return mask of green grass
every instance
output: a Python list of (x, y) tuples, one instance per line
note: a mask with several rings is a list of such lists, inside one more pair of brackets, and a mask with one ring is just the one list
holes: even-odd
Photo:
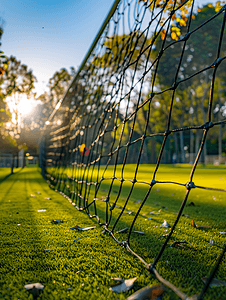
[[(44, 299), (125, 299), (131, 294), (144, 286), (159, 283), (148, 272), (140, 261), (136, 259), (128, 252), (107, 235), (102, 234), (103, 228), (97, 225), (96, 219), (91, 219), (83, 212), (79, 212), (60, 194), (49, 188), (36, 168), (24, 168), (0, 183), (0, 230), (1, 234), (0, 245), (0, 298), (7, 299), (33, 299), (23, 287), (29, 282), (41, 282), (45, 287), (39, 298)], [(196, 251), (191, 248), (168, 247), (157, 265), (157, 269), (162, 276), (174, 284), (187, 294), (193, 295), (201, 291), (203, 284), (200, 278), (207, 277), (217, 257), (221, 253), (221, 249), (210, 245), (210, 238), (213, 237), (215, 243), (221, 247), (225, 244), (226, 236), (219, 233), (226, 230), (226, 220), (225, 216), (226, 208), (226, 193), (194, 189), (191, 193), (188, 203), (194, 202), (196, 206), (187, 206), (183, 212), (190, 217), (182, 217), (172, 237), (172, 242), (185, 239), (196, 247)], [(159, 184), (155, 185), (135, 224), (134, 230), (146, 231), (144, 236), (133, 233), (130, 241), (132, 249), (144, 258), (147, 262), (151, 263), (158, 252), (165, 239), (160, 235), (167, 233), (169, 229), (158, 227), (165, 219), (172, 225), (186, 191), (185, 187), (169, 184)], [(193, 180), (196, 185), (226, 188), (226, 169), (218, 167), (214, 168), (199, 166)], [(189, 181), (190, 166), (181, 166), (175, 167), (161, 166), (155, 180), (165, 180), (178, 181), (182, 183)], [(110, 281), (113, 277), (129, 278), (138, 277), (133, 289), (123, 294), (115, 294), (109, 291)], [(136, 201), (143, 198), (149, 186), (140, 183), (136, 185), (127, 208), (137, 211), (140, 205)], [(205, 299), (226, 299), (226, 287), (216, 287), (208, 290)], [(151, 180), (154, 166), (140, 165), (138, 180)], [(135, 214), (123, 215), (121, 220), (116, 226), (118, 230), (130, 225)], [(131, 182), (125, 182), (117, 207), (124, 204), (131, 186)], [(222, 280), (226, 281), (226, 260), (225, 257), (215, 277)], [(97, 197), (106, 196), (110, 181), (106, 179), (102, 182)], [(69, 229), (76, 225), (83, 227), (96, 226), (93, 230), (82, 232)], [(129, 165), (124, 174), (124, 178), (133, 179), (134, 166)], [(114, 203), (119, 185), (119, 181), (115, 180), (110, 203)], [(104, 203), (98, 201), (98, 212), (104, 221), (105, 209)], [(163, 296), (164, 300), (179, 298), (169, 289)], [(191, 220), (200, 225), (208, 225), (212, 228), (197, 229), (191, 226)], [(148, 220), (148, 212), (153, 210), (157, 211), (162, 208), (160, 215), (150, 215), (154, 220)], [(126, 240), (128, 233), (118, 234), (120, 241)], [(53, 224), (49, 221), (59, 218), (63, 223)], [(115, 208), (112, 222), (121, 211)], [(109, 168), (105, 178), (112, 176), (113, 169)], [(50, 248), (58, 249), (56, 251), (48, 252), (43, 251)], [(94, 191), (92, 188), (89, 195), (91, 200)], [(116, 176), (121, 177), (120, 168)], [(77, 238), (82, 238), (76, 242), (72, 242)], [(44, 199), (51, 196), (51, 200)], [(47, 211), (37, 212), (43, 209)]]

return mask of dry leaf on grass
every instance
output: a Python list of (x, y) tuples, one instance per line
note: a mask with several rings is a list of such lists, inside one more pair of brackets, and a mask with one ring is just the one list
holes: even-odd
[[(211, 288), (214, 287), (226, 286), (226, 283), (225, 282), (220, 280), (216, 278), (213, 278), (210, 283), (209, 285)], [(203, 277), (202, 280), (205, 285), (206, 283), (208, 278), (207, 277)]]
[(34, 287), (39, 290), (43, 290), (44, 286), (42, 284), (38, 283), (30, 283), (26, 285), (23, 287), (27, 290), (30, 290)]
[(127, 231), (128, 231), (129, 228), (127, 227), (125, 228), (120, 230), (115, 233), (123, 233)]
[(52, 220), (51, 223), (56, 224), (63, 223), (63, 221), (61, 220)]
[(69, 229), (75, 230), (74, 229), (80, 230), (78, 231), (83, 231), (93, 229), (95, 228), (95, 226), (93, 227), (89, 227), (83, 228), (77, 225)]
[(195, 248), (195, 246), (185, 240), (181, 240), (183, 241), (176, 241), (170, 244), (170, 247), (181, 246), (179, 247), (186, 248), (182, 245), (180, 244), (186, 244), (191, 246)]
[(119, 293), (125, 292), (132, 288), (134, 284), (135, 280), (136, 282), (137, 277), (134, 278), (125, 280), (124, 280), (120, 278), (114, 278), (111, 280), (115, 281), (115, 285), (108, 289), (114, 292)]
[(160, 284), (161, 285), (148, 286), (141, 289), (136, 292), (127, 298), (126, 300), (153, 300), (157, 299), (158, 296), (162, 295), (162, 294), (165, 290), (165, 289), (164, 285)]
[(76, 242), (82, 238), (78, 238), (74, 240), (72, 241), (75, 242)]
[(194, 220), (192, 220), (191, 225), (192, 227), (196, 228), (196, 226)]
[(195, 203), (194, 202), (190, 202), (190, 203), (185, 206), (195, 206)]
[(141, 231), (134, 231), (132, 232), (144, 235), (145, 233)]
[(116, 206), (116, 208), (121, 209), (122, 209), (124, 208), (120, 206)]
[(51, 249), (44, 249), (45, 252), (48, 252), (58, 250), (53, 248)]
[(200, 225), (196, 227), (199, 228), (205, 228), (203, 229), (207, 228), (206, 229), (208, 228), (209, 229), (213, 227), (206, 225)]
[(214, 241), (212, 237), (210, 240), (210, 243), (213, 247), (214, 245)]
[(154, 211), (150, 212), (147, 214), (158, 215), (161, 213), (159, 212), (154, 213), (156, 212)]
[(164, 227), (168, 228), (171, 227), (169, 223), (165, 220), (164, 219), (164, 223), (160, 225), (160, 227)]
[(163, 235), (159, 235), (162, 237), (166, 237), (170, 234), (165, 234)]
[(31, 283), (26, 285), (23, 287), (33, 295), (33, 299), (36, 299), (39, 295), (42, 290), (43, 290), (44, 286), (42, 284), (38, 283)]

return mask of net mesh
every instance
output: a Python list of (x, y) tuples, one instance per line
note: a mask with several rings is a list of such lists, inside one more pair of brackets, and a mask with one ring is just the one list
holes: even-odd
[[(220, 4), (200, 6), (193, 1), (151, 1), (121, 0), (118, 4), (93, 49), (71, 84), (64, 98), (59, 103), (50, 119), (44, 135), (41, 163), (46, 172), (50, 186), (61, 193), (79, 210), (85, 211), (90, 218), (96, 218), (98, 222), (113, 239), (128, 250), (144, 264), (158, 279), (171, 288), (184, 300), (186, 295), (158, 273), (158, 263), (168, 257), (169, 242), (180, 243), (175, 239), (176, 231), (184, 217), (183, 213), (191, 193), (198, 190), (225, 191), (211, 186), (201, 186), (193, 180), (198, 163), (207, 160), (207, 145), (215, 138), (226, 122), (224, 105), (226, 44), (225, 35), (225, 6)], [(156, 196), (167, 187), (172, 195), (172, 204), (175, 198), (177, 212), (163, 242), (159, 241), (159, 248), (150, 250), (154, 260), (144, 257), (139, 249), (139, 235), (143, 234), (144, 223), (150, 203), (164, 202), (163, 196)], [(190, 162), (186, 175), (179, 182), (173, 174), (166, 174), (160, 170), (163, 163)], [(210, 274), (200, 294), (188, 299), (202, 299), (224, 256), (226, 249), (225, 245), (216, 259)], [(157, 236), (154, 228), (148, 238), (148, 248), (152, 249), (152, 242)], [(137, 205), (135, 210), (130, 210), (130, 201)]]

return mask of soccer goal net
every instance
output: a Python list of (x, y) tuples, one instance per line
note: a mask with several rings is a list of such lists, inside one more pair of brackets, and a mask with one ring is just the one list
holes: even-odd
[[(217, 271), (221, 272), (221, 279), (225, 276), (225, 268), (221, 269), (226, 249), (223, 235), (225, 230), (221, 229), (220, 246), (214, 248), (214, 242), (203, 243), (210, 240), (211, 224), (197, 226), (195, 217), (191, 218), (185, 211), (194, 205), (197, 214), (207, 209), (204, 201), (201, 208), (195, 202), (196, 197), (215, 197), (210, 193), (220, 193), (225, 196), (225, 187), (213, 186), (209, 180), (199, 180), (199, 165), (207, 162), (213, 148), (218, 149), (216, 162), (223, 163), (222, 143), (226, 121), (225, 93), (226, 89), (226, 59), (225, 4), (219, 1), (210, 4), (203, 1), (163, 0), (117, 0), (114, 4), (75, 77), (69, 87), (63, 99), (60, 99), (50, 117), (43, 136), (40, 163), (46, 173), (46, 177), (51, 187), (60, 192), (79, 210), (86, 212), (89, 217), (97, 220), (107, 234), (138, 258), (157, 279), (172, 289), (182, 299), (202, 299)], [(205, 285), (199, 283), (192, 289), (180, 287), (184, 275), (199, 281), (206, 276)], [(200, 266), (209, 254), (209, 246), (215, 249), (206, 265), (206, 273), (199, 274)], [(169, 275), (173, 272), (179, 278), (172, 283)], [(194, 261), (193, 271), (188, 266)], [(176, 259), (183, 256), (182, 262)], [(222, 205), (222, 214), (226, 211)]]

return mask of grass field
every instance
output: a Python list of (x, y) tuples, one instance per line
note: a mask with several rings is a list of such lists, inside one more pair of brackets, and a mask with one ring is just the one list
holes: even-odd
[[(103, 228), (97, 225), (96, 219), (89, 219), (84, 212), (78, 212), (64, 197), (52, 190), (42, 178), (37, 168), (24, 168), (2, 181), (7, 174), (0, 170), (0, 230), (1, 234), (0, 247), (0, 299), (33, 299), (32, 295), (27, 292), (24, 287), (29, 282), (39, 282), (44, 285), (43, 291), (37, 299), (125, 299), (134, 292), (143, 287), (158, 283), (154, 276), (150, 275), (141, 262), (134, 257), (107, 235), (102, 234)], [(160, 274), (166, 279), (170, 281), (188, 295), (193, 295), (200, 292), (203, 286), (202, 277), (208, 276), (226, 241), (226, 235), (219, 233), (226, 231), (226, 193), (197, 189), (193, 189), (189, 197), (188, 203), (194, 202), (195, 206), (187, 206), (183, 213), (189, 217), (182, 216), (170, 242), (185, 240), (196, 247), (168, 247), (156, 267)], [(158, 252), (165, 238), (160, 236), (167, 233), (169, 229), (158, 226), (165, 220), (172, 226), (186, 191), (184, 187), (179, 185), (158, 183), (154, 187), (136, 222), (134, 230), (144, 231), (146, 235), (132, 234), (130, 242), (132, 249), (144, 258), (147, 262), (151, 263)], [(196, 185), (226, 189), (226, 169), (222, 167), (203, 167), (199, 166), (193, 179)], [(167, 180), (185, 183), (189, 180), (191, 166), (161, 166), (155, 180)], [(134, 210), (134, 214), (124, 215), (117, 225), (117, 231), (130, 225), (135, 213), (139, 207), (137, 201), (143, 198), (148, 188), (146, 184), (138, 183), (132, 194), (127, 209)], [(133, 289), (123, 294), (115, 294), (109, 290), (111, 278), (120, 277), (124, 279), (137, 277)], [(226, 286), (208, 288), (205, 299), (226, 299)], [(141, 165), (139, 171), (137, 180), (148, 181), (154, 170), (153, 166)], [(117, 205), (120, 206), (124, 204), (131, 186), (131, 182), (127, 181), (124, 186)], [(226, 282), (226, 257), (223, 261), (215, 277)], [(97, 197), (104, 197), (109, 186), (110, 178), (102, 182)], [(162, 300), (178, 299), (174, 292), (168, 289), (163, 295)], [(96, 226), (93, 230), (81, 232), (69, 229), (76, 225), (83, 227)], [(133, 179), (134, 166), (128, 166), (124, 174), (124, 178)], [(115, 200), (120, 182), (116, 180), (113, 184), (111, 202)], [(98, 213), (104, 221), (104, 203), (100, 202), (98, 206)], [(207, 225), (211, 228), (195, 228), (191, 226), (192, 219), (198, 225)], [(150, 215), (152, 220), (148, 219), (148, 213), (152, 211), (157, 212), (161, 210), (159, 215)], [(128, 233), (118, 234), (121, 241), (126, 240)], [(112, 177), (112, 171), (110, 167), (104, 178)], [(121, 211), (115, 208), (112, 222)], [(57, 224), (51, 223), (52, 219), (64, 221)], [(217, 246), (211, 246), (210, 241), (211, 237)], [(119, 168), (115, 177), (121, 177)], [(52, 251), (45, 251), (45, 249), (57, 249)]]

